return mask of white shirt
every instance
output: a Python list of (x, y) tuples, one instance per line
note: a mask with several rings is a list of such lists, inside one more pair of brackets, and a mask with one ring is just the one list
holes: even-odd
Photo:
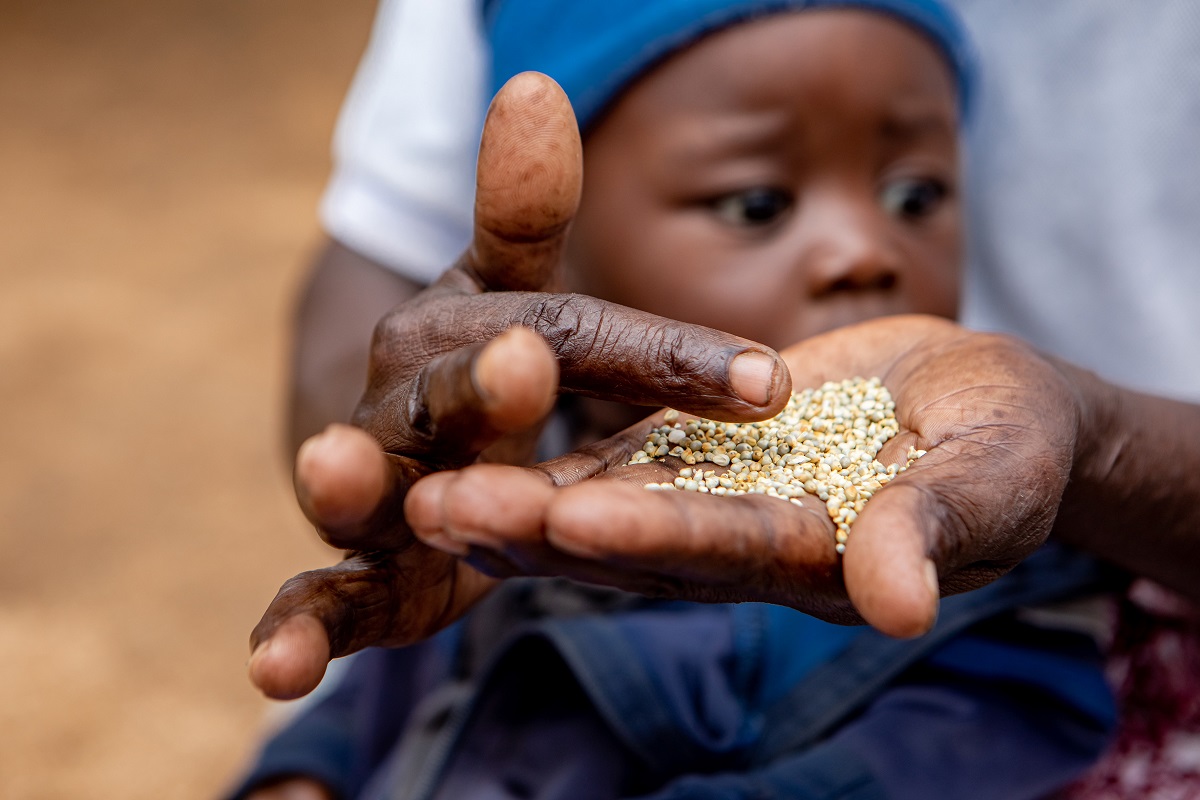
[(321, 219), (328, 233), (351, 248), (418, 281), (429, 282), (442, 273), (466, 247), (471, 233), (476, 156), (486, 102), (485, 85), (488, 68), (477, 0), (381, 0), (370, 41), (340, 115), (334, 139), (334, 171), (321, 203)]
[(1118, 383), (1163, 395), (1200, 402), (1200, 3), (1195, 0), (955, 0), (980, 54), (981, 74), (976, 115), (968, 127), (967, 195), (970, 248), (963, 320), (972, 327), (1008, 331)]

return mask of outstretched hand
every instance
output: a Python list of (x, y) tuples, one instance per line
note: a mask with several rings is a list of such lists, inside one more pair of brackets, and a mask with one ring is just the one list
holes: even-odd
[[(431, 476), (417, 484), (408, 497), (409, 517), (422, 541), (498, 574), (556, 574), (655, 595), (707, 601), (764, 601), (788, 605), (835, 622), (864, 621), (889, 634), (905, 636), (924, 633), (936, 619), (939, 596), (976, 588), (1004, 574), (1048, 537), (1070, 473), (1079, 423), (1079, 403), (1065, 374), (1017, 339), (968, 331), (942, 319), (910, 316), (885, 318), (841, 329), (808, 340), (782, 352), (798, 387), (855, 376), (880, 376), (894, 397), (900, 432), (878, 456), (885, 462), (902, 462), (910, 446), (929, 452), (872, 498), (854, 524), (844, 557), (834, 554), (834, 528), (822, 503), (811, 497), (803, 508), (766, 496), (719, 497), (694, 493), (644, 491), (645, 482), (669, 480), (674, 471), (663, 463), (628, 466), (615, 453), (604, 473), (570, 486), (555, 486), (555, 461), (533, 470), (484, 464)], [(658, 419), (651, 419), (622, 435), (626, 459)]]
[[(404, 506), (412, 487), (422, 478), (482, 461), (513, 464), (530, 462), (537, 431), (560, 389), (632, 404), (669, 405), (700, 414), (738, 420), (764, 419), (779, 411), (789, 398), (790, 378), (778, 354), (762, 345), (706, 328), (665, 319), (581, 295), (561, 293), (560, 262), (565, 236), (580, 199), (582, 150), (574, 117), (564, 93), (547, 77), (527, 72), (512, 79), (489, 108), (479, 154), (473, 242), (465, 254), (437, 283), (384, 318), (375, 330), (367, 390), (350, 426), (336, 425), (307, 441), (297, 454), (295, 480), (300, 506), (328, 543), (351, 552), (338, 566), (302, 574), (286, 582), (252, 634), (251, 680), (270, 697), (287, 698), (305, 694), (319, 683), (328, 660), (373, 645), (404, 645), (429, 635), (456, 618), (492, 586), (495, 579), (415, 539)], [(553, 484), (569, 484), (606, 470), (624, 445), (615, 440), (566, 460), (545, 476)], [(521, 511), (520, 497), (505, 498), (508, 520)]]
[[(285, 584), (252, 634), (251, 678), (268, 696), (293, 698), (316, 687), (329, 659), (372, 645), (399, 646), (429, 636), (462, 614), (502, 576), (554, 574), (649, 594), (707, 601), (759, 600), (785, 604), (836, 622), (865, 622), (893, 635), (917, 635), (934, 624), (940, 595), (976, 588), (1006, 572), (1045, 540), (1059, 507), (1077, 447), (1080, 403), (1067, 374), (1015, 339), (967, 331), (947, 321), (924, 317), (890, 317), (816, 336), (786, 351), (787, 368), (769, 348), (715, 331), (668, 320), (584, 296), (560, 293), (559, 258), (580, 191), (580, 146), (570, 106), (555, 85), (540, 75), (516, 77), (493, 102), (481, 144), (474, 244), (438, 283), (385, 318), (376, 330), (368, 389), (351, 426), (334, 426), (305, 444), (297, 456), (296, 483), (301, 505), (327, 542), (351, 552), (339, 565), (303, 574)], [(782, 409), (792, 388), (855, 376), (879, 376), (892, 392), (901, 432), (881, 453), (881, 461), (900, 461), (910, 445), (929, 453), (875, 496), (857, 520), (843, 558), (834, 553), (834, 528), (820, 502), (798, 506), (767, 497), (723, 497), (644, 490), (641, 485), (673, 475), (669, 464), (624, 465), (659, 419), (654, 416), (610, 439), (528, 468), (536, 431), (560, 389), (731, 421), (763, 419)]]

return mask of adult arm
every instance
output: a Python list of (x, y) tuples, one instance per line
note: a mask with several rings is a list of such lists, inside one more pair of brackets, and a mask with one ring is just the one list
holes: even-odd
[(1088, 371), (1058, 362), (1077, 390), (1080, 406), (1086, 409), (1073, 468), (1053, 532), (1063, 540), (1117, 564), (1136, 575), (1148, 577), (1200, 602), (1200, 405), (1149, 395), (1106, 383)]
[(293, 327), (292, 374), (289, 390), (287, 444), (289, 461), (303, 442), (330, 424), (349, 420), (365, 388), (371, 335), (377, 321), (394, 308), (417, 294), (422, 287), (398, 272), (385, 267), (335, 240), (329, 239), (314, 259), (298, 299)]

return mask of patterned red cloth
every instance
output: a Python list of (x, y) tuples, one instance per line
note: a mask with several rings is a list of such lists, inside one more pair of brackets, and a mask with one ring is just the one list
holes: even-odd
[(1109, 659), (1109, 677), (1117, 691), (1122, 715), (1114, 742), (1104, 757), (1087, 775), (1059, 795), (1059, 800), (1195, 800), (1200, 797), (1200, 607), (1153, 583), (1142, 581), (1135, 583), (1119, 608), (1115, 635)]

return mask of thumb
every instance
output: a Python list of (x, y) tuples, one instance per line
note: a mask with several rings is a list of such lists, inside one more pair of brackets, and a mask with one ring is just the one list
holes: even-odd
[(865, 621), (883, 633), (898, 637), (911, 637), (926, 633), (936, 621), (940, 595), (936, 565), (928, 556), (927, 536), (921, 523), (920, 490), (897, 482), (890, 485), (873, 498), (854, 524), (843, 559), (843, 571), (847, 592), (853, 604)]
[(474, 238), (467, 256), (467, 265), (486, 289), (536, 291), (548, 288), (557, 270), (567, 229), (577, 210), (582, 182), (582, 145), (573, 111), (563, 90), (549, 76), (527, 71), (511, 78), (494, 97), (485, 121), (478, 159)]

